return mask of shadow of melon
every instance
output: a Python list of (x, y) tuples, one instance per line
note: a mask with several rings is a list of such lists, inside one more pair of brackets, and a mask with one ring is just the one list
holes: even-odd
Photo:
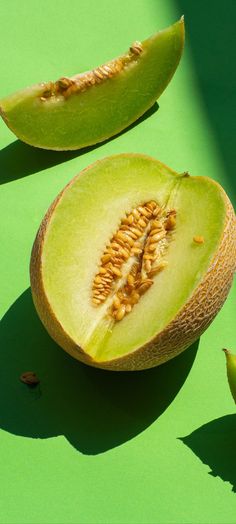
[(236, 493), (236, 455), (235, 451), (236, 435), (236, 414), (231, 414), (209, 422), (196, 430), (189, 435), (180, 439), (198, 456), (203, 463), (208, 465), (212, 470), (208, 473), (214, 477), (218, 476), (224, 481), (229, 482), (232, 486), (232, 491)]
[[(38, 319), (32, 301), (29, 288), (16, 301), (2, 319), (0, 326), (1, 361), (0, 366), (0, 427), (14, 434), (34, 438), (46, 438), (64, 435), (75, 448), (86, 454), (97, 454), (124, 443), (141, 432), (157, 419), (167, 408), (173, 400), (184, 383), (193, 363), (198, 345), (198, 341), (181, 355), (161, 366), (147, 371), (122, 373), (109, 372), (88, 367), (76, 361), (59, 348), (49, 336)], [(33, 389), (20, 382), (19, 377), (24, 371), (35, 371), (41, 380), (40, 385)]]

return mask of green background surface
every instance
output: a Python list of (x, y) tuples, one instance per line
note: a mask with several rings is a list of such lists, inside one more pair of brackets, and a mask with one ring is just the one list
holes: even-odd
[[(228, 390), (222, 346), (235, 349), (235, 286), (222, 310), (199, 342), (173, 361), (159, 368), (134, 374), (115, 374), (84, 367), (62, 352), (45, 332), (35, 313), (30, 296), (28, 267), (31, 248), (38, 226), (51, 201), (70, 179), (88, 164), (107, 155), (124, 152), (140, 152), (152, 155), (178, 171), (188, 170), (192, 175), (208, 175), (222, 183), (235, 205), (235, 143), (236, 101), (235, 38), (236, 0), (217, 1), (205, 0), (119, 0), (64, 1), (8, 0), (0, 4), (0, 69), (1, 73), (0, 98), (37, 81), (54, 79), (93, 67), (125, 51), (133, 40), (140, 40), (172, 23), (184, 13), (187, 31), (185, 54), (177, 73), (156, 107), (139, 123), (126, 132), (102, 145), (79, 152), (63, 153), (36, 150), (19, 142), (1, 120), (0, 125), (0, 205), (1, 217), (0, 236), (1, 321), (0, 328), (0, 477), (0, 519), (2, 523), (141, 523), (236, 523), (236, 412)], [(30, 368), (41, 377), (40, 389), (30, 390), (19, 381), (19, 375)]]

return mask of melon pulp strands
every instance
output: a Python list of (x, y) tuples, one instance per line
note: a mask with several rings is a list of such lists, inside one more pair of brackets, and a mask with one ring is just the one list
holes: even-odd
[[(182, 17), (180, 21), (140, 43), (135, 43), (126, 54), (93, 71), (56, 82), (42, 83), (32, 86), (0, 100), (0, 113), (5, 122), (18, 138), (31, 145), (47, 149), (62, 150), (77, 149), (100, 142), (118, 133), (128, 126), (148, 110), (165, 89), (172, 77), (178, 65), (182, 53), (184, 42), (184, 22)], [(114, 70), (114, 74), (108, 72)]]

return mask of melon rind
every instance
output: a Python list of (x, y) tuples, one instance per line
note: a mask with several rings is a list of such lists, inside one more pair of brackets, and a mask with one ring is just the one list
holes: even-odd
[[(222, 306), (227, 296), (231, 286), (236, 266), (236, 219), (232, 205), (222, 187), (212, 180), (212, 184), (218, 185), (226, 210), (223, 231), (216, 251), (203, 278), (194, 290), (189, 299), (173, 320), (156, 336), (143, 346), (123, 356), (104, 361), (97, 361), (89, 355), (80, 347), (75, 342), (67, 333), (57, 318), (49, 303), (44, 285), (42, 273), (42, 257), (46, 232), (54, 212), (64, 193), (74, 182), (73, 178), (70, 183), (65, 187), (52, 204), (43, 220), (33, 245), (30, 268), (32, 294), (36, 309), (45, 327), (53, 339), (73, 357), (91, 366), (118, 371), (142, 370), (156, 366), (169, 360), (183, 351), (199, 338), (214, 318)], [(159, 162), (160, 168), (169, 169)], [(86, 172), (92, 166), (88, 166), (82, 173)], [(119, 155), (117, 156), (130, 157), (134, 155)]]

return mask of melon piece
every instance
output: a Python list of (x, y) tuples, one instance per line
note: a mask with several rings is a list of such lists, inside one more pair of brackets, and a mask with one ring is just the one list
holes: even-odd
[(232, 354), (229, 350), (225, 349), (222, 351), (224, 351), (226, 356), (226, 360), (227, 376), (230, 389), (232, 396), (236, 404), (236, 355)]
[(230, 289), (236, 262), (236, 222), (232, 205), (221, 186), (207, 177), (192, 177), (185, 173), (179, 174), (156, 160), (141, 154), (121, 154), (98, 161), (73, 179), (53, 202), (42, 222), (33, 247), (31, 261), (31, 283), (34, 302), (40, 318), (53, 339), (74, 357), (90, 365), (113, 370), (138, 370), (152, 367), (167, 361), (184, 350), (200, 336), (220, 309)]
[(28, 144), (42, 148), (56, 150), (72, 150), (98, 143), (118, 133), (131, 124), (148, 110), (165, 89), (172, 77), (178, 65), (182, 53), (184, 42), (184, 21), (182, 17), (178, 22), (142, 42), (134, 42), (127, 53), (93, 70), (69, 78), (63, 77), (55, 82), (40, 83), (19, 91), (12, 95), (0, 100), (0, 113), (8, 127), (14, 132), (16, 136)]

